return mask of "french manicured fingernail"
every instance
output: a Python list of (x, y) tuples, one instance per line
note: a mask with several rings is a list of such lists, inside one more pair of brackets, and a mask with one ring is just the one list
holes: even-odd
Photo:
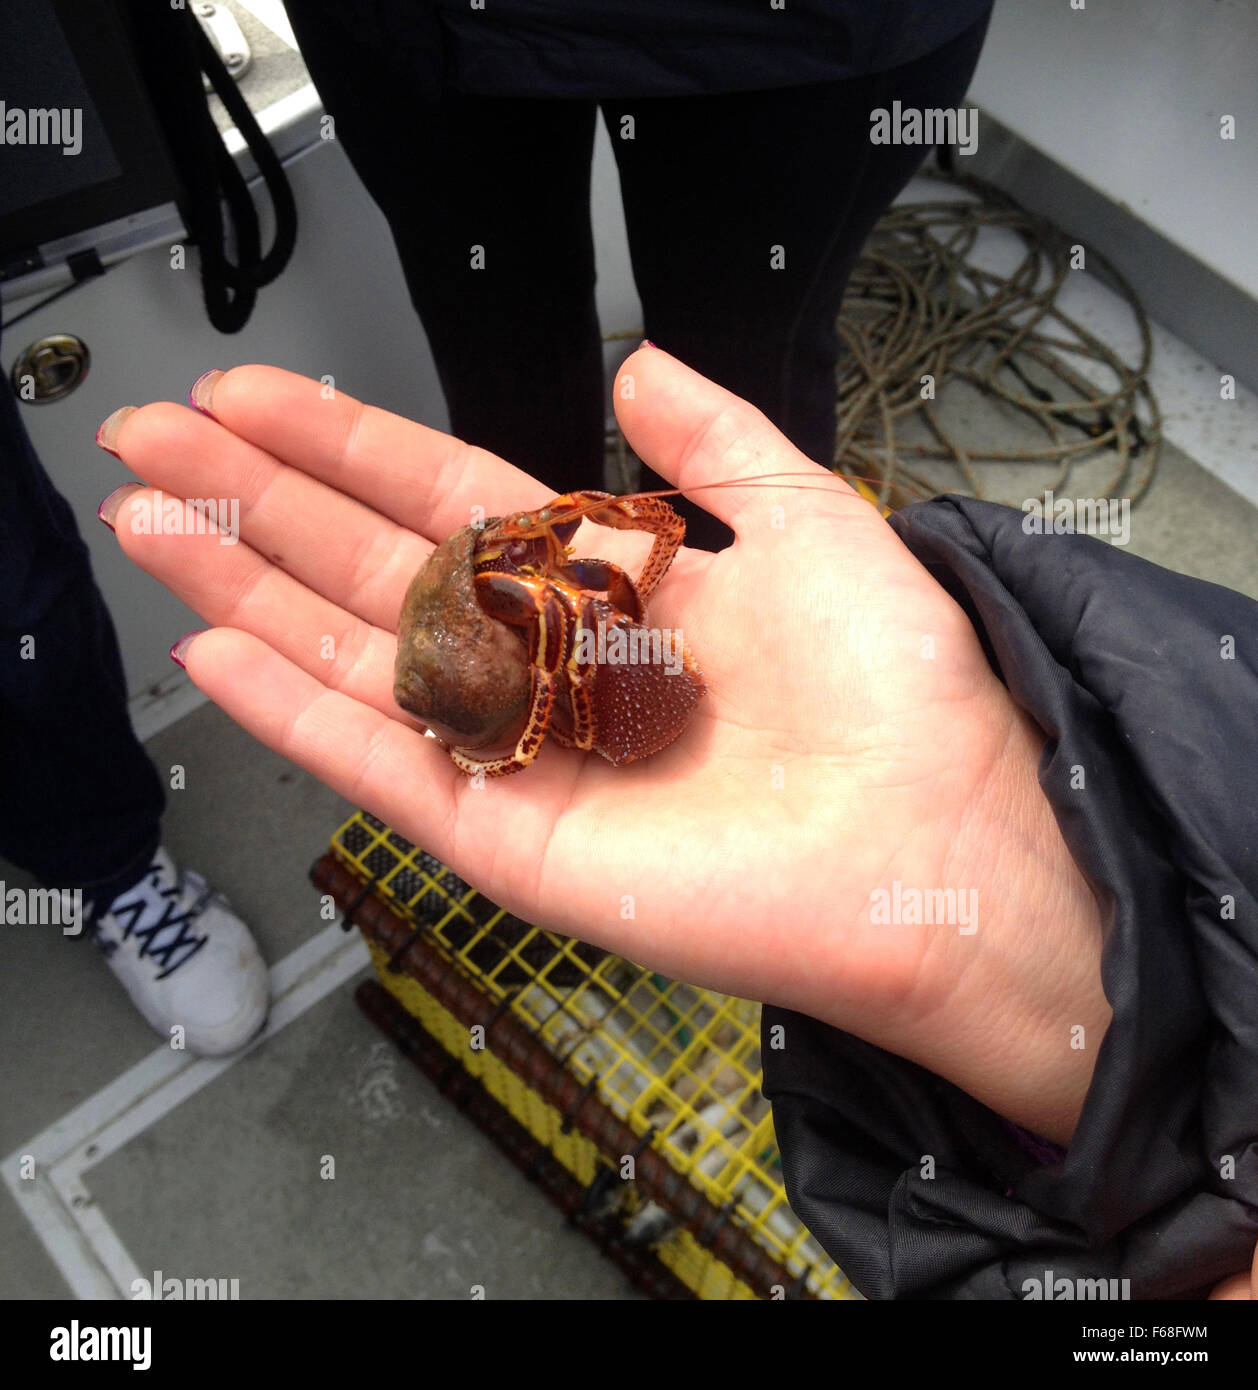
[(213, 419), (212, 404), (212, 396), (215, 385), (224, 374), (221, 370), (212, 369), (203, 373), (193, 384), (189, 396), (190, 406)]
[(640, 348), (656, 348), (657, 346), (653, 341), (644, 338), (639, 345)]
[(104, 420), (98, 429), (95, 439), (96, 444), (118, 458), (117, 441), (122, 425), (131, 414), (135, 413), (136, 406), (124, 406), (115, 411)]
[(188, 651), (194, 640), (205, 630), (201, 629), (187, 633), (183, 636), (171, 647), (169, 655), (173, 661), (183, 669), (186, 669), (186, 660)]
[(143, 483), (129, 482), (122, 485), (106, 496), (98, 506), (97, 515), (100, 520), (109, 527), (111, 531), (115, 530), (115, 519), (122, 503), (129, 495), (142, 489)]

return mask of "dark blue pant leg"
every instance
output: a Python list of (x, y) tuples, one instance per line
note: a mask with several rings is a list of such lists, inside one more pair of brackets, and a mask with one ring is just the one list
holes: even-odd
[[(479, 98), (447, 88), (434, 98), (421, 99), (400, 55), (360, 38), (340, 7), (302, 2), (288, 11), (306, 63), (327, 111), (335, 116), (337, 140), (388, 221), (413, 303), (427, 333), (456, 437), (501, 455), (559, 492), (604, 485), (605, 421), (602, 350), (595, 301), (595, 254), (590, 219), (590, 173), (597, 112), (594, 102)], [(484, 266), (472, 266), (473, 246), (484, 247)]]
[(36, 454), (7, 381), (0, 381), (0, 853), (50, 887), (84, 888), (87, 901), (103, 907), (143, 875), (158, 844), (164, 793), (158, 774), (132, 731), (126, 703), (126, 686), (113, 624), (91, 573), (88, 552), (67, 502), (57, 493)]

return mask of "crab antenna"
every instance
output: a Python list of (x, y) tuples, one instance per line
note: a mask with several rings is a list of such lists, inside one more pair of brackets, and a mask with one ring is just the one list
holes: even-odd
[[(579, 519), (607, 504), (611, 500), (646, 498), (669, 498), (715, 488), (764, 485), (786, 479), (810, 479), (812, 485), (803, 485), (791, 490), (820, 491), (833, 495), (846, 495), (826, 485), (820, 479), (826, 475), (798, 472), (781, 472), (699, 483), (687, 487), (635, 492), (616, 497), (593, 500), (573, 507), (561, 520), (568, 521)], [(827, 475), (845, 480), (849, 479), (880, 487), (886, 484), (887, 479), (835, 471)], [(538, 522), (532, 534), (538, 534), (556, 524), (553, 520), (548, 522)], [(557, 498), (552, 498), (551, 503), (543, 504), (537, 511), (545, 510)], [(910, 490), (902, 484), (894, 484), (902, 491)], [(860, 500), (867, 501), (856, 494)]]

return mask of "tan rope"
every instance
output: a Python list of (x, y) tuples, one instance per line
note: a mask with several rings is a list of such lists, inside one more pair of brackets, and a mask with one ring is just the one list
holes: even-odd
[[(984, 496), (983, 465), (1020, 463), (1057, 466), (1039, 485), (1061, 491), (1076, 464), (1099, 457), (1113, 460), (1095, 496), (1123, 495), (1135, 503), (1149, 485), (1161, 442), (1161, 416), (1147, 378), (1152, 346), (1148, 322), (1126, 279), (1095, 250), (1085, 250), (1086, 265), (1126, 300), (1140, 332), (1140, 360), (1129, 366), (1106, 344), (1058, 307), (1055, 299), (1071, 272), (1072, 241), (1059, 229), (976, 179), (931, 171), (926, 175), (967, 191), (969, 198), (898, 205), (881, 218), (850, 281), (837, 327), (845, 349), (837, 374), (838, 416), (835, 468), (882, 478), (884, 500), (896, 489), (932, 495), (945, 490)], [(1020, 449), (995, 449), (958, 438), (940, 421), (941, 398), (962, 382), (1024, 418), (1046, 442)], [(970, 255), (984, 227), (1001, 227), (1016, 234), (1023, 246), (1022, 260), (1006, 277), (973, 265)], [(1112, 388), (1097, 386), (1068, 359), (1100, 363), (1113, 378)], [(906, 426), (918, 418), (930, 442), (905, 438)], [(929, 474), (922, 465), (940, 465), (952, 475), (941, 485), (938, 466)], [(922, 388), (925, 375), (934, 379), (934, 400)]]
[[(1086, 265), (1126, 300), (1140, 332), (1140, 360), (1130, 365), (1055, 304), (1071, 271), (1072, 242), (1061, 230), (975, 178), (929, 170), (922, 174), (970, 193), (967, 198), (896, 205), (880, 219), (850, 280), (837, 326), (844, 348), (837, 374), (836, 471), (881, 478), (884, 503), (948, 491), (984, 497), (983, 464), (1057, 465), (1053, 474), (1037, 479), (1038, 487), (1061, 492), (1075, 466), (1092, 458), (1113, 458), (1106, 481), (1088, 491), (1099, 498), (1121, 494), (1135, 504), (1150, 483), (1161, 442), (1161, 415), (1147, 378), (1152, 346), (1148, 322), (1134, 293), (1120, 273), (1094, 249), (1085, 250)], [(994, 449), (958, 439), (939, 419), (943, 392), (962, 382), (1024, 417), (1048, 442), (1020, 449)], [(1017, 267), (1005, 277), (980, 268), (968, 259), (982, 230), (1001, 227), (1019, 236), (1025, 250)], [(617, 428), (608, 433), (610, 460), (625, 491), (635, 484), (635, 462)], [(1114, 378), (1111, 390), (1097, 386), (1066, 357), (1101, 363)], [(906, 439), (904, 426), (919, 417), (932, 444)], [(641, 328), (603, 334), (604, 342), (641, 339)], [(952, 470), (945, 482), (924, 472), (923, 465)], [(923, 376), (934, 381), (934, 400), (922, 397)]]

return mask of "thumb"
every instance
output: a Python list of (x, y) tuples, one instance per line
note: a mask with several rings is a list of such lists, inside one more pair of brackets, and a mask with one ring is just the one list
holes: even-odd
[(1258, 1247), (1256, 1247), (1251, 1270), (1234, 1275), (1225, 1280), (1214, 1289), (1210, 1296), (1210, 1301), (1237, 1300), (1241, 1301), (1250, 1300), (1258, 1301)]
[[(761, 528), (782, 530), (791, 518), (811, 519), (829, 512), (850, 516), (858, 496), (843, 480), (800, 453), (759, 410), (654, 346), (644, 345), (623, 363), (612, 391), (617, 417), (631, 447), (649, 465), (680, 488), (697, 503), (732, 527), (741, 538)], [(860, 509), (876, 519), (877, 513), (860, 502)], [(766, 476), (784, 473), (795, 476), (779, 479)], [(752, 480), (747, 487), (733, 481)], [(729, 482), (729, 486), (699, 486)]]

